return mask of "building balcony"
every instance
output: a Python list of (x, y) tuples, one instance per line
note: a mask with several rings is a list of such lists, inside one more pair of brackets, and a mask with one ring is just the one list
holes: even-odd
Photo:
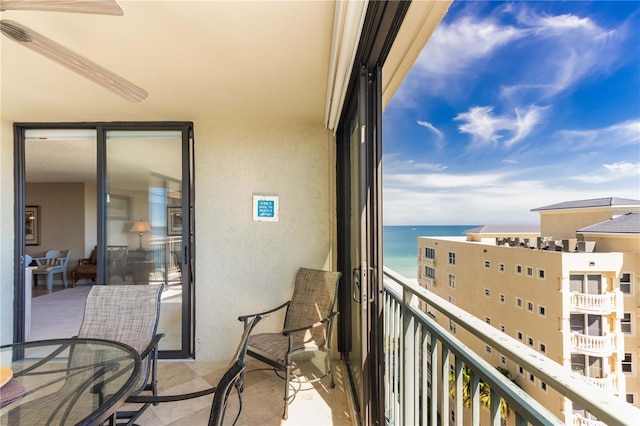
[(436, 280), (435, 278), (431, 278), (424, 276), (422, 278), (422, 282), (425, 287), (431, 291), (436, 285)]
[(570, 308), (575, 311), (580, 311), (585, 313), (606, 314), (616, 311), (616, 293), (607, 292), (603, 294), (588, 294), (573, 292), (570, 295)]
[(571, 343), (574, 350), (587, 355), (603, 357), (611, 356), (616, 350), (616, 333), (607, 333), (602, 336), (587, 335), (575, 332), (571, 332)]
[(432, 267), (436, 267), (436, 260), (431, 258), (423, 257), (422, 257), (418, 260), (421, 260), (422, 265)]
[(619, 393), (619, 383), (618, 385), (619, 376), (614, 374), (615, 375), (608, 375), (602, 378), (585, 377), (587, 381), (591, 383), (608, 392)]
[[(640, 410), (616, 396), (607, 389), (615, 383), (614, 378), (607, 378), (595, 383), (559, 364), (426, 289), (418, 286), (385, 267), (384, 298), (385, 411), (388, 425), (467, 424), (500, 424), (502, 419), (508, 424), (566, 424), (581, 425), (628, 424), (640, 418)], [(463, 328), (475, 339), (508, 359), (510, 365), (519, 365), (535, 376), (536, 382), (543, 383), (547, 392), (555, 391), (564, 399), (563, 408), (552, 407), (553, 412), (511, 381), (497, 369), (468, 347), (470, 342), (461, 342), (444, 324), (454, 320), (459, 334)], [(584, 409), (581, 415), (572, 413), (572, 403)], [(418, 307), (426, 305), (438, 315), (430, 315)], [(488, 407), (481, 405), (480, 400), (491, 401)], [(611, 337), (605, 336), (605, 342), (612, 343)], [(587, 419), (592, 423), (576, 423)], [(506, 403), (507, 413), (502, 412)]]
[(575, 412), (573, 414), (573, 420), (572, 422), (573, 426), (606, 426), (605, 423), (591, 417), (592, 416), (585, 415)]

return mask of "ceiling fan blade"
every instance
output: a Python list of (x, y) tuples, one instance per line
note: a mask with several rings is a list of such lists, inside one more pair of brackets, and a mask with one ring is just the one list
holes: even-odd
[(149, 95), (146, 91), (125, 79), (94, 62), (74, 52), (38, 33), (22, 25), (10, 20), (0, 20), (0, 30), (4, 35), (18, 43), (46, 57), (71, 70), (132, 102), (138, 102), (143, 100)]
[(0, 0), (0, 11), (11, 10), (30, 10), (60, 12), (81, 13), (107, 15), (114, 15), (121, 16), (125, 13), (116, 0), (76, 0), (78, 1), (70, 0)]

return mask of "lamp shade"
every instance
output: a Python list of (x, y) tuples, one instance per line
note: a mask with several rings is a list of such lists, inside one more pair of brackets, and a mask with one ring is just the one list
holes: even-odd
[(145, 221), (141, 220), (134, 222), (129, 232), (135, 232), (140, 233), (149, 232), (150, 230), (149, 224)]

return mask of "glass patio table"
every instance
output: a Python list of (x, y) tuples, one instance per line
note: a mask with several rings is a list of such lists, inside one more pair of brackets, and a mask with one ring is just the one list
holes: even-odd
[(39, 425), (43, 424), (78, 425), (89, 425), (100, 424), (109, 419), (129, 395), (140, 372), (140, 356), (132, 347), (117, 342), (97, 339), (70, 338), (19, 343), (0, 347), (1, 380), (0, 385), (0, 425)]

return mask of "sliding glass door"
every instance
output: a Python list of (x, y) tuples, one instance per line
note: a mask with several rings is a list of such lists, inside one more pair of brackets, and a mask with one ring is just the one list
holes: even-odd
[[(375, 112), (367, 102), (373, 84), (379, 76), (379, 69), (371, 72), (363, 67), (358, 78), (358, 90), (351, 99), (348, 115), (339, 131), (340, 137), (338, 141), (342, 155), (339, 174), (341, 182), (343, 204), (345, 208), (341, 216), (342, 230), (348, 241), (339, 255), (340, 268), (344, 273), (341, 315), (349, 320), (342, 323), (342, 331), (346, 339), (344, 351), (347, 368), (354, 400), (357, 404), (360, 425), (382, 424), (384, 407), (379, 396), (384, 395), (380, 371), (381, 331), (380, 326), (382, 318), (380, 244), (379, 231), (381, 227), (380, 207), (379, 203), (380, 185), (379, 175), (380, 151), (368, 123), (375, 123), (372, 116)], [(348, 290), (349, 298), (343, 297)]]
[(382, 215), (382, 184), (381, 180), (382, 146), (382, 68), (410, 2), (381, 1), (368, 3), (362, 32), (352, 70), (344, 108), (336, 134), (338, 158), (338, 226), (339, 238), (338, 263), (343, 275), (340, 297), (339, 347), (346, 360), (351, 388), (359, 409), (359, 425), (385, 425), (384, 361), (382, 336), (383, 312)]
[(105, 140), (106, 200), (106, 232), (104, 238), (106, 249), (105, 282), (110, 285), (164, 285), (162, 296), (159, 331), (166, 335), (160, 342), (160, 350), (181, 351), (188, 329), (184, 327), (183, 305), (188, 301), (189, 285), (183, 285), (183, 273), (189, 265), (183, 265), (188, 247), (188, 234), (183, 237), (183, 218), (189, 214), (183, 211), (183, 146), (182, 130), (107, 130)]
[[(28, 338), (30, 297), (25, 284), (25, 254), (36, 257), (51, 249), (70, 249), (72, 259), (66, 272), (68, 290), (62, 279), (53, 281), (53, 291), (87, 291), (92, 285), (163, 285), (159, 330), (166, 335), (160, 342), (160, 356), (166, 358), (184, 358), (193, 354), (193, 277), (191, 270), (193, 255), (193, 229), (191, 217), (193, 202), (193, 155), (192, 124), (183, 122), (152, 123), (24, 123), (14, 125), (16, 137), (16, 215), (28, 219), (16, 225), (16, 284), (15, 335), (18, 342)], [(33, 220), (25, 215), (27, 210), (35, 212)]]

